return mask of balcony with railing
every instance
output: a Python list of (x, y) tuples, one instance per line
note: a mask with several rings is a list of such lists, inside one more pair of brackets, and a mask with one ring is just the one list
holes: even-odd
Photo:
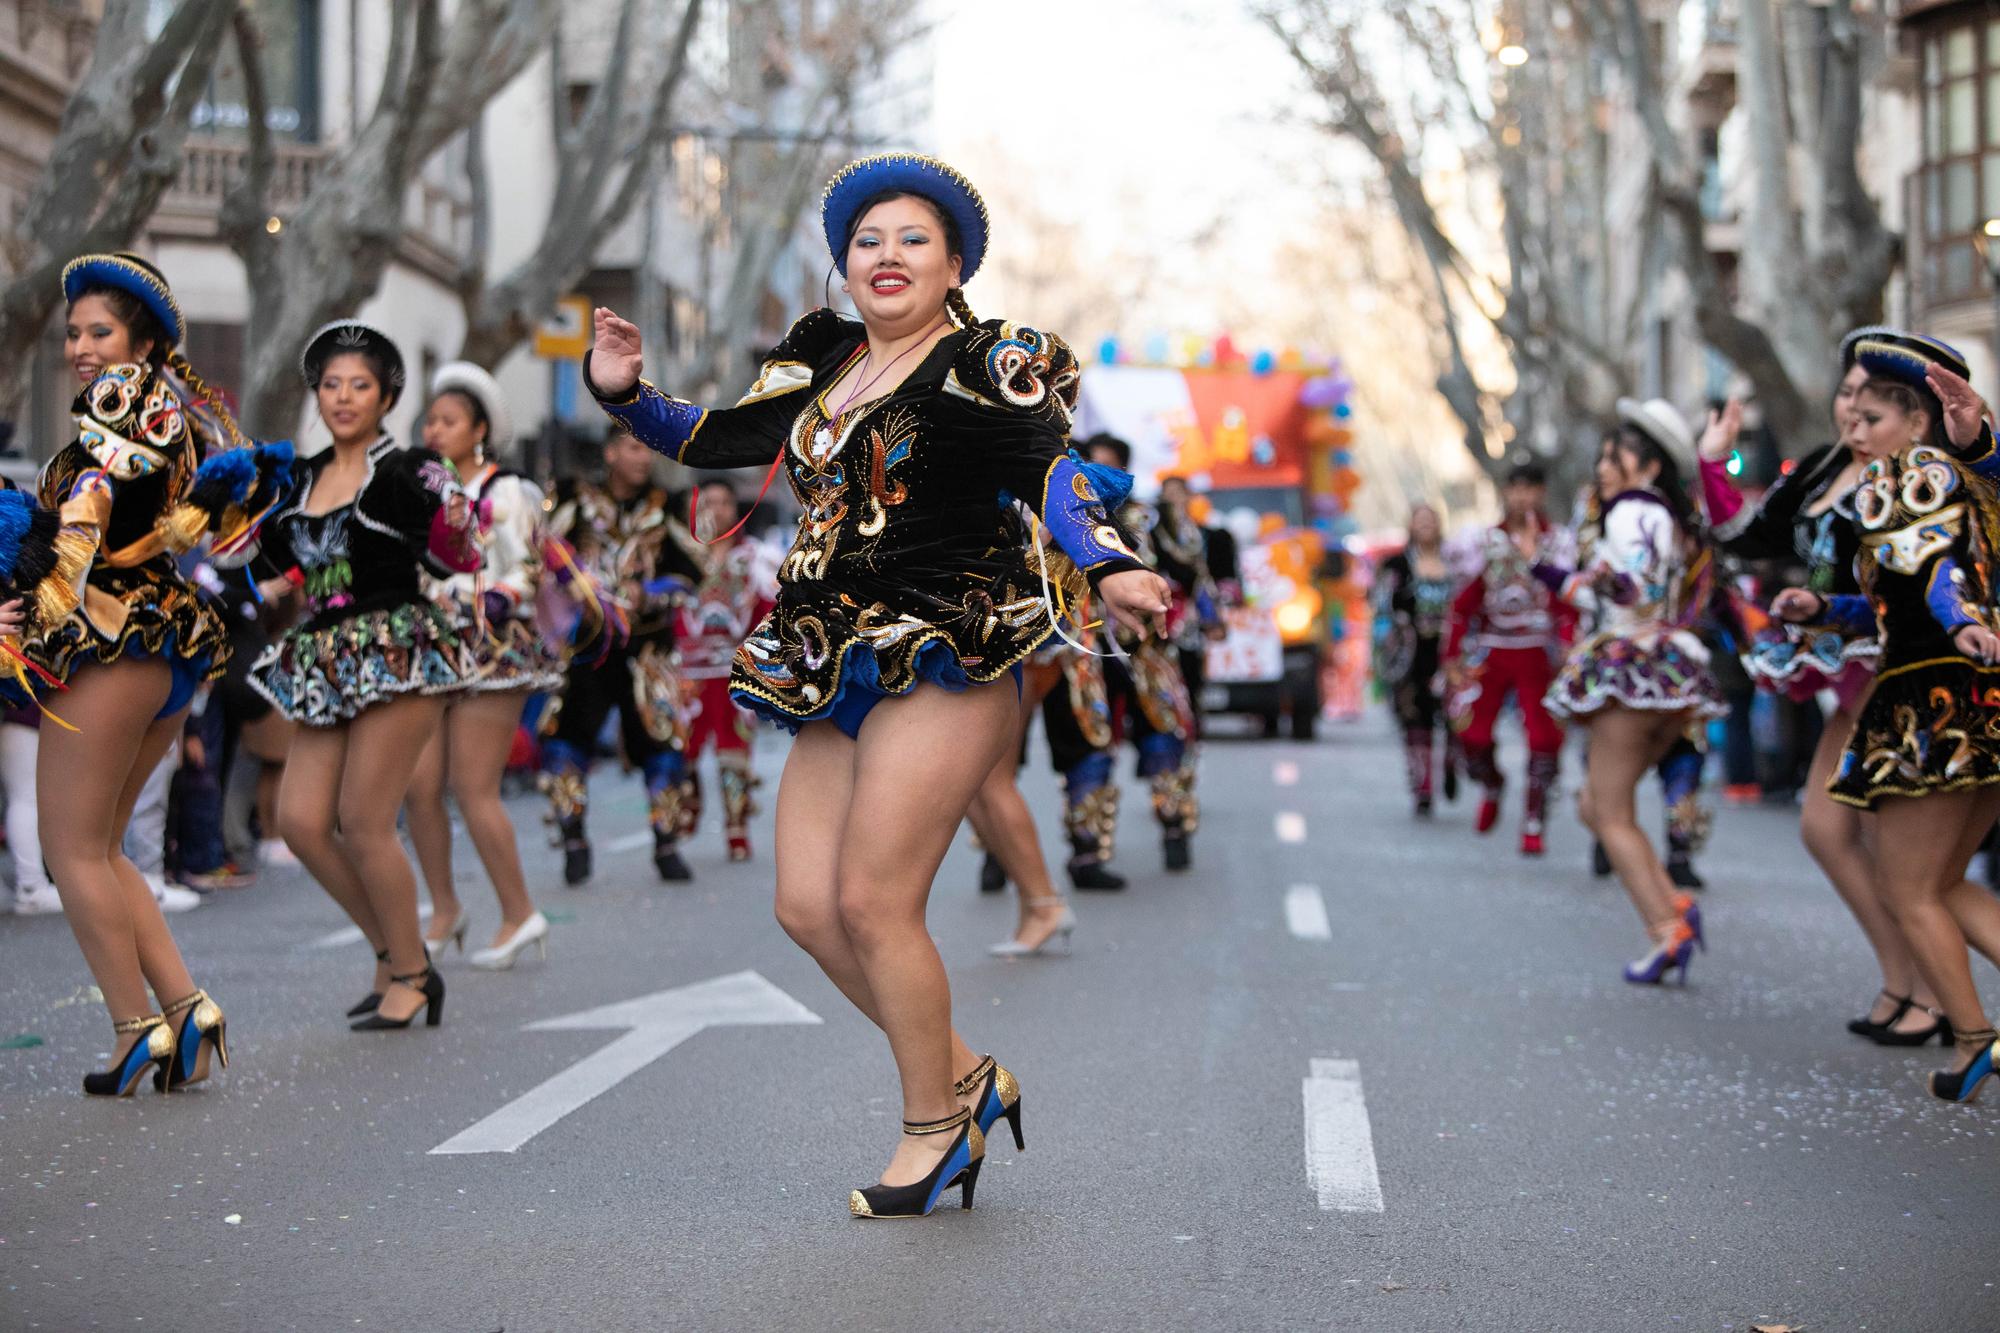
[(1698, 104), (1707, 104), (1725, 115), (1735, 96), (1737, 61), (1737, 16), (1735, 0), (1703, 0), (1684, 71), (1684, 78), (1690, 99)]
[[(213, 239), (225, 195), (247, 170), (248, 145), (238, 140), (191, 137), (186, 143), (180, 175), (167, 192), (150, 226), (153, 232), (185, 239)], [(466, 192), (421, 173), (406, 192), (403, 205), (404, 232), (399, 257), (446, 282), (456, 275), (471, 246), (472, 209)], [(324, 146), (278, 141), (273, 144), (274, 159), (267, 206), (281, 222), (307, 200), (320, 173), (327, 169), (332, 155)]]

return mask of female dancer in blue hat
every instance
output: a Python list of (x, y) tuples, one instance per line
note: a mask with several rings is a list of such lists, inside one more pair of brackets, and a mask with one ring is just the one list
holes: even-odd
[(180, 732), (186, 710), (200, 684), (220, 674), (228, 652), (224, 626), (181, 576), (173, 556), (220, 526), (241, 530), (289, 475), (290, 446), (216, 455), (220, 470), (201, 465), (204, 450), (242, 441), (225, 409), (176, 350), (186, 331), (181, 312), (159, 270), (133, 255), (82, 256), (64, 269), (65, 352), (83, 389), (75, 404), (76, 438), (49, 461), (39, 479), (39, 502), (60, 516), (53, 571), (35, 588), (35, 626), (23, 648), (43, 684), (65, 686), (40, 735), (37, 776), (42, 851), (74, 934), (110, 1011), (117, 1039), (111, 1068), (84, 1077), (86, 1094), (129, 1096), (149, 1069), (162, 1092), (204, 1080), (213, 1057), (227, 1064), (223, 1011), (194, 982), (146, 881), (120, 849), (138, 792)]
[[(1869, 1012), (1847, 1022), (1848, 1031), (1887, 1046), (1917, 1046), (1934, 1038), (1949, 1043), (1950, 1028), (1932, 1013), (1937, 1000), (1917, 970), (1907, 942), (1879, 892), (1869, 848), (1871, 821), (1864, 812), (1835, 801), (1826, 788), (1852, 733), (1856, 712), (1873, 677), (1880, 646), (1872, 621), (1861, 634), (1846, 634), (1827, 626), (1790, 626), (1759, 636), (1743, 660), (1757, 686), (1806, 703), (1830, 689), (1838, 702), (1812, 756), (1801, 809), (1801, 840), (1857, 921), (1874, 952), (1883, 984)], [(1832, 403), (1836, 440), (1807, 454), (1775, 482), (1757, 505), (1745, 505), (1724, 464), (1736, 447), (1742, 420), (1740, 403), (1713, 413), (1698, 447), (1712, 537), (1720, 548), (1744, 559), (1790, 560), (1806, 566), (1808, 589), (1821, 594), (1856, 595), (1861, 534), (1842, 507), (1870, 461), (1844, 443), (1855, 403), (1869, 375), (1856, 356), (1860, 342), (1896, 333), (1878, 325), (1853, 330), (1840, 345), (1841, 376)]]
[(1018, 734), (1018, 663), (1053, 634), (1057, 600), (1012, 505), (1030, 504), (1112, 614), (1136, 625), (1167, 611), (1167, 588), (1135, 559), (1111, 518), (1113, 475), (1091, 472), (1065, 449), (1079, 368), (1061, 340), (1023, 325), (974, 319), (960, 287), (977, 269), (988, 239), (985, 206), (966, 178), (935, 159), (892, 153), (852, 163), (834, 176), (821, 205), (828, 245), (861, 320), (819, 309), (796, 322), (736, 407), (712, 411), (669, 397), (642, 380), (638, 330), (606, 309), (597, 311), (588, 379), (601, 404), (655, 450), (705, 468), (782, 465), (805, 513), (780, 575), (777, 606), (736, 654), (731, 690), (738, 701), (798, 733), (776, 798), (777, 917), (845, 995), (886, 1033), (901, 1078), (905, 1136), (877, 1183), (850, 1194), (855, 1217), (926, 1215), (954, 1183), (969, 1208), (984, 1150), (984, 1131), (1006, 1114), (1019, 1141), (1020, 1089), (1010, 1073), (970, 1049), (952, 1029), (949, 983), (923, 918), (933, 876), (971, 800)]
[(1861, 340), (1856, 355), (1869, 377), (1859, 390), (1843, 443), (1868, 462), (1847, 504), (1860, 533), (1859, 595), (1787, 588), (1773, 603), (1773, 614), (1786, 621), (1827, 626), (1852, 634), (1880, 631), (1880, 669), (1859, 708), (1852, 735), (1828, 785), (1833, 800), (1876, 813), (1875, 881), (1940, 1006), (1956, 1059), (1927, 1081), (1934, 1097), (1972, 1101), (2000, 1058), (2000, 1044), (1971, 977), (1967, 943), (2000, 960), (2000, 903), (1964, 877), (1967, 866), (2000, 812), (2000, 633), (1995, 633), (1996, 550), (2000, 550), (2000, 505), (1990, 484), (2000, 468), (1982, 404), (1953, 366), (1964, 364), (1950, 347), (1919, 335), (1886, 333)]

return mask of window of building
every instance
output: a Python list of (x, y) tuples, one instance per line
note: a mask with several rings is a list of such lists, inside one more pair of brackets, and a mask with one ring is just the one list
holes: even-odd
[(1983, 296), (1987, 282), (1975, 243), (1987, 219), (2000, 218), (2000, 20), (1976, 11), (1973, 20), (1926, 27), (1920, 38), (1922, 79), (1923, 163), (1918, 180), (1919, 223), (1924, 242), (1919, 280), (1926, 303)]
[[(245, 6), (260, 38), (268, 127), (276, 138), (301, 144), (319, 141), (318, 37), (320, 18), (320, 0), (247, 0)], [(190, 123), (197, 133), (238, 134), (250, 123), (243, 78), (234, 32), (226, 37), (204, 94), (193, 110)], [(151, 0), (149, 21), (157, 32), (175, 6), (168, 0)]]

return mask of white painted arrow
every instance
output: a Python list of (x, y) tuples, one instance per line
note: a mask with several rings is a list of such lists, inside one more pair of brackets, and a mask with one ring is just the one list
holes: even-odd
[(820, 1024), (822, 1019), (754, 971), (745, 971), (526, 1025), (527, 1031), (629, 1029), (626, 1034), (429, 1151), (433, 1154), (509, 1153), (707, 1027), (728, 1025)]

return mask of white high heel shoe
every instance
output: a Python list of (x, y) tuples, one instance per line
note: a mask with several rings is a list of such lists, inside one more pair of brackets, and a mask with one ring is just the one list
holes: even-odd
[(989, 955), (1002, 958), (1018, 958), (1045, 955), (1056, 940), (1062, 940), (1065, 952), (1069, 951), (1071, 936), (1077, 924), (1076, 917), (1067, 904), (1067, 899), (1061, 895), (1024, 899), (1024, 905), (1034, 908), (1049, 904), (1062, 904), (1062, 912), (1053, 931), (1038, 944), (1029, 946), (1011, 938), (989, 947)]
[(425, 942), (427, 951), (435, 957), (442, 957), (446, 945), (455, 943), (461, 955), (465, 952), (465, 938), (469, 924), (469, 911), (462, 904), (449, 929), (435, 939), (431, 939), (427, 929)]
[(549, 932), (549, 922), (546, 916), (538, 910), (505, 941), (499, 945), (474, 951), (469, 960), (472, 966), (488, 970), (506, 970), (512, 968), (521, 953), (531, 944), (536, 945), (540, 959), (546, 960), (546, 938)]

